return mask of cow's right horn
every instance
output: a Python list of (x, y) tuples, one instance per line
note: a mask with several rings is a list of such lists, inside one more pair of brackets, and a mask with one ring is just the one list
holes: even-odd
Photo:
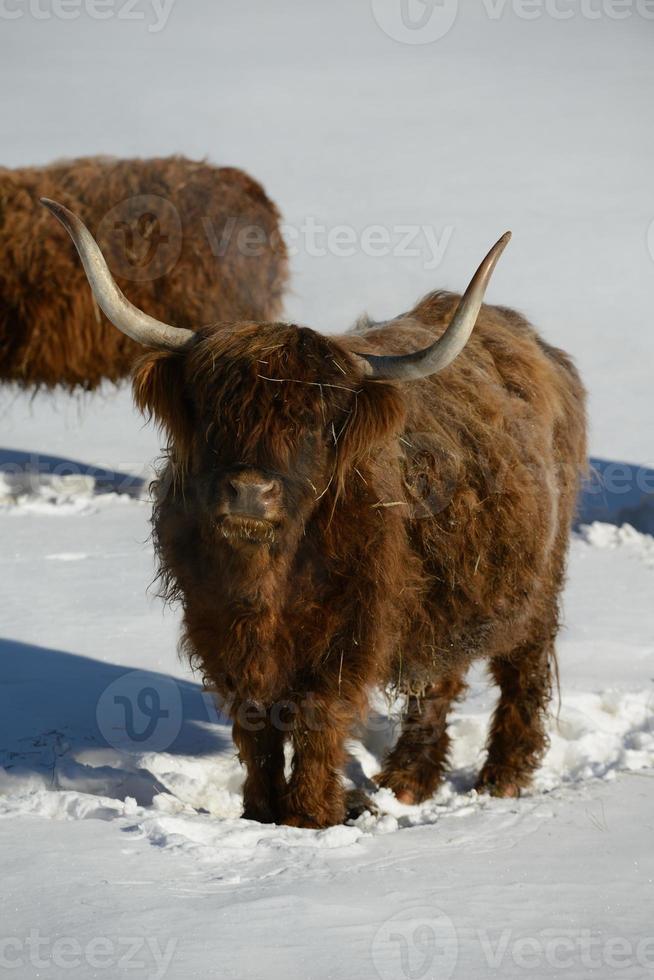
[(144, 346), (156, 349), (175, 351), (185, 347), (195, 336), (193, 331), (172, 326), (159, 321), (138, 309), (124, 295), (115, 282), (97, 243), (79, 217), (62, 205), (50, 199), (42, 198), (41, 203), (51, 211), (69, 233), (78, 251), (94, 296), (99, 306), (107, 317), (120, 331)]
[(482, 261), (458, 305), (445, 332), (429, 346), (417, 351), (404, 354), (380, 355), (361, 353), (356, 355), (368, 375), (378, 379), (403, 381), (418, 380), (440, 372), (450, 365), (463, 350), (474, 328), (490, 278), (499, 258), (511, 237), (511, 232), (506, 232), (497, 242)]

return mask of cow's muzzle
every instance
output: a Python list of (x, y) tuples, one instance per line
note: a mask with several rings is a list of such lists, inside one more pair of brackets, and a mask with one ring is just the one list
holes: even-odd
[(274, 538), (275, 528), (280, 523), (282, 490), (280, 482), (276, 479), (255, 471), (242, 471), (225, 478), (221, 490), (219, 503), (216, 509), (216, 524), (221, 534), (229, 540), (239, 540), (257, 543), (271, 542)]

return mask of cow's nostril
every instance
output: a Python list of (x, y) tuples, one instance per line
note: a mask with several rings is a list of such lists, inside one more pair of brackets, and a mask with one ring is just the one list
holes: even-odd
[(243, 478), (239, 476), (234, 476), (226, 481), (226, 493), (231, 506), (245, 509), (271, 503), (276, 499), (280, 491), (279, 481), (273, 479), (257, 482)]
[(274, 495), (278, 488), (275, 481), (269, 481), (269, 482), (259, 485), (260, 494), (264, 497), (269, 497)]

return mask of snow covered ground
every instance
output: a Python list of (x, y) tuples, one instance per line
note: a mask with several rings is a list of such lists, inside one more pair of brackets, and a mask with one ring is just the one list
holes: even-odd
[[(226, 724), (175, 655), (175, 618), (142, 594), (151, 572), (146, 503), (126, 496), (72, 493), (60, 487), (49, 495), (41, 491), (2, 508), (4, 636), (0, 644), (0, 767), (4, 965), (20, 963), (19, 976), (36, 976), (46, 962), (49, 976), (96, 976), (95, 967), (110, 962), (115, 976), (205, 976), (242, 977), (564, 976), (607, 976), (641, 977), (654, 967), (651, 937), (654, 726), (652, 598), (654, 539), (626, 528), (596, 523), (574, 539), (566, 614), (568, 625), (561, 641), (562, 704), (551, 724), (551, 747), (533, 793), (517, 802), (480, 799), (470, 787), (481, 757), (492, 694), (480, 673), (454, 719), (453, 777), (431, 802), (417, 808), (400, 806), (386, 790), (374, 795), (381, 814), (322, 832), (263, 826), (239, 819), (241, 775)], [(380, 697), (368, 727), (353, 744), (349, 777), (366, 789), (394, 729)]]
[[(45, 0), (39, 8), (14, 0), (0, 6), (2, 163), (15, 165), (92, 152), (149, 154), (179, 151), (245, 167), (264, 181), (297, 238), (287, 315), (328, 331), (344, 326), (365, 308), (374, 315), (396, 314), (437, 284), (459, 288), (486, 247), (508, 226), (516, 235), (494, 278), (490, 299), (519, 307), (577, 358), (591, 393), (592, 451), (605, 467), (626, 459), (632, 468), (612, 494), (584, 498), (585, 525), (573, 538), (560, 655), (562, 702), (550, 725), (551, 747), (533, 792), (519, 801), (479, 799), (471, 789), (494, 696), (480, 671), (454, 718), (453, 776), (433, 800), (418, 808), (402, 807), (384, 790), (374, 796), (380, 815), (321, 832), (262, 826), (239, 819), (241, 775), (225, 723), (176, 652), (177, 615), (145, 595), (153, 571), (144, 488), (159, 439), (135, 414), (127, 390), (84, 400), (0, 392), (0, 976), (133, 977), (335, 980), (515, 977), (640, 978), (654, 974), (654, 613), (654, 538), (608, 521), (627, 509), (639, 527), (652, 529), (640, 504), (653, 487), (651, 383), (654, 285), (651, 104), (654, 26), (645, 4), (610, 4), (530, 4), (531, 18), (514, 2), (433, 5), (433, 17), (457, 15), (449, 30), (429, 44), (401, 43), (400, 3), (335, 0), (331, 3), (185, 0), (163, 8), (141, 2), (131, 20), (118, 0), (102, 22), (81, 2), (77, 19), (62, 20)], [(348, 778), (367, 788), (394, 727), (380, 696), (368, 726), (352, 744)], [(364, 231), (382, 224), (391, 242), (386, 255), (365, 254)], [(333, 230), (343, 224), (357, 232), (353, 255), (340, 254)], [(416, 228), (417, 255), (402, 255), (400, 226)]]

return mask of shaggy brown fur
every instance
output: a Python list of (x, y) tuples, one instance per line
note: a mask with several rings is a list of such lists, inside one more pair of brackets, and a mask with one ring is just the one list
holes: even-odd
[[(567, 355), (543, 342), (519, 314), (485, 305), (470, 342), (452, 366), (435, 377), (403, 385), (367, 380), (351, 352), (406, 352), (427, 345), (448, 323), (458, 297), (438, 292), (425, 298), (406, 318), (339, 337), (324, 337), (307, 328), (281, 324), (234, 323), (205, 328), (185, 353), (145, 355), (135, 371), (134, 390), (139, 407), (153, 414), (169, 435), (169, 456), (157, 488), (154, 527), (165, 596), (183, 601), (185, 650), (232, 712), (235, 744), (247, 769), (244, 796), (246, 817), (319, 828), (343, 821), (347, 811), (341, 779), (346, 737), (365, 710), (372, 685), (391, 686), (410, 695), (403, 733), (378, 779), (407, 803), (432, 795), (443, 773), (447, 752), (446, 718), (451, 702), (463, 693), (465, 672), (473, 659), (485, 658), (501, 692), (478, 788), (511, 796), (527, 785), (545, 746), (544, 718), (548, 702), (569, 528), (586, 451), (583, 387)], [(224, 502), (235, 474), (276, 487), (265, 520), (236, 521)], [(290, 779), (284, 773), (284, 743), (290, 738), (294, 751)]]
[[(279, 213), (259, 184), (239, 170), (176, 158), (146, 160), (86, 158), (19, 170), (0, 169), (0, 380), (31, 386), (95, 389), (105, 378), (115, 383), (129, 374), (139, 348), (111, 325), (96, 307), (83, 270), (69, 236), (38, 203), (41, 196), (55, 198), (76, 211), (94, 233), (122, 290), (131, 301), (157, 318), (184, 328), (229, 319), (272, 319), (279, 315), (287, 274), (286, 250), (279, 232)], [(142, 195), (154, 195), (152, 212), (127, 199)], [(170, 223), (171, 204), (176, 210), (181, 224)], [(123, 201), (118, 214), (108, 213)]]

